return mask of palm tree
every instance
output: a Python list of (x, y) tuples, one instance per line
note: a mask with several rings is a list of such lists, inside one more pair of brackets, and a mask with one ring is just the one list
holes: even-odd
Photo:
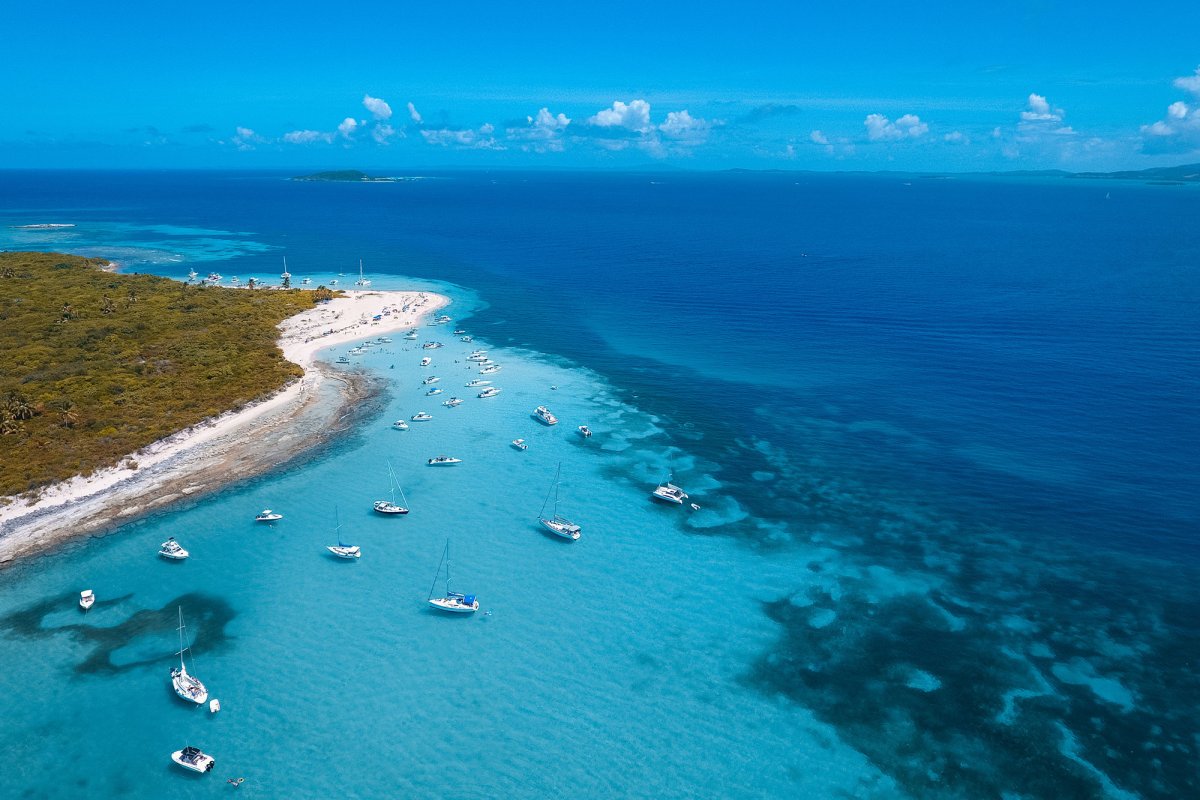
[(13, 420), (24, 420), (32, 418), (37, 412), (35, 406), (25, 397), (15, 392), (10, 392), (7, 397), (5, 403), (5, 411)]
[(56, 403), (54, 407), (59, 414), (60, 423), (63, 427), (72, 428), (79, 422), (79, 415), (78, 406), (71, 399), (64, 398)]
[(23, 427), (18, 421), (12, 418), (5, 412), (0, 417), (0, 435), (13, 435), (21, 432)]

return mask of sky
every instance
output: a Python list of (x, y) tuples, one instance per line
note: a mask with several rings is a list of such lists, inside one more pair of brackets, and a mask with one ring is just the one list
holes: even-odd
[(1200, 162), (1200, 3), (1016, 0), (1000, 3), (942, 2), (627, 2), (535, 4), (373, 2), (307, 4), (292, 2), (67, 2), (10, 4), (0, 17), (0, 168), (353, 168), (379, 174), (438, 167), (597, 169), (1013, 170), (1028, 169), (1111, 170)]

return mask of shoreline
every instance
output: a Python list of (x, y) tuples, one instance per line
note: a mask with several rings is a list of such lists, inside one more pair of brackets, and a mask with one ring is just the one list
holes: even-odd
[[(372, 336), (395, 333), (417, 327), (420, 319), (450, 304), (447, 296), (421, 291), (343, 290), (345, 295), (282, 321), (278, 343), (286, 359), (302, 366), (306, 374), (271, 395), (241, 409), (214, 417), (127, 455), (119, 465), (57, 483), (27, 497), (17, 497), (0, 509), (0, 570), (27, 556), (41, 554), (83, 536), (106, 535), (119, 527), (185, 499), (202, 497), (221, 488), (268, 472), (323, 444), (343, 429), (349, 409), (378, 394), (381, 384), (367, 372), (335, 370), (332, 365), (315, 359), (319, 350)], [(124, 465), (135, 460), (132, 470)]]

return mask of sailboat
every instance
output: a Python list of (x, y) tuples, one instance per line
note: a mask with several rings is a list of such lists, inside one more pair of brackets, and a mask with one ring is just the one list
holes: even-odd
[[(449, 543), (447, 538), (445, 549), (427, 599), (430, 606), (440, 610), (456, 613), (472, 613), (478, 610), (479, 604), (475, 595), (468, 595), (450, 591), (450, 576)], [(440, 576), (442, 562), (446, 567), (446, 583), (445, 596), (437, 598), (433, 596), (437, 581)]]
[(360, 277), (355, 283), (356, 286), (369, 286), (371, 283), (371, 281), (365, 278), (363, 274), (363, 266), (361, 258), (360, 261)]
[(171, 670), (172, 684), (175, 692), (181, 699), (201, 705), (208, 700), (208, 691), (202, 682), (194, 676), (188, 673), (184, 657), (185, 652), (190, 653), (190, 643), (185, 643), (186, 637), (185, 628), (182, 618), (182, 609), (178, 606), (178, 621), (180, 666)]
[[(581, 534), (581, 527), (557, 513), (558, 497), (561, 469), (561, 461), (557, 469), (554, 483), (544, 502), (538, 518), (539, 522), (551, 532), (556, 535), (573, 541), (579, 539)], [(544, 514), (547, 503), (549, 504), (551, 491), (554, 498), (553, 514), (548, 519)]]
[[(407, 502), (402, 489), (399, 485), (389, 460), (388, 462), (389, 480), (391, 495), (391, 500), (378, 500), (374, 502), (373, 507), (376, 512), (387, 515), (405, 515), (409, 513), (407, 506)], [(402, 506), (395, 504), (395, 496), (398, 488), (400, 492), (401, 498), (405, 505)]]
[(653, 491), (651, 497), (658, 500), (665, 502), (682, 505), (683, 501), (689, 497), (682, 489), (673, 483), (673, 472), (669, 472), (667, 478), (657, 487)]
[(284, 280), (290, 280), (292, 276), (291, 275), (287, 268), (286, 259), (286, 255), (283, 258), (283, 271), (280, 277)]
[(335, 529), (339, 543), (335, 546), (327, 546), (328, 550), (337, 557), (347, 559), (356, 559), (361, 557), (361, 552), (359, 547), (354, 545), (347, 545), (342, 542), (340, 535), (340, 521), (338, 520), (336, 506), (335, 509)]

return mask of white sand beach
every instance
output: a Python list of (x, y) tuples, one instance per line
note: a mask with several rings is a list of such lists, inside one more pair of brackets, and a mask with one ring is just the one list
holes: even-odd
[(331, 346), (411, 329), (425, 316), (449, 304), (449, 298), (428, 291), (352, 291), (282, 322), (279, 343), (285, 358), (305, 368), (304, 376), (273, 395), (240, 410), (212, 418), (131, 454), (123, 465), (55, 484), (32, 496), (16, 498), (0, 509), (0, 566), (24, 555), (42, 552), (82, 535), (102, 535), (144, 514), (159, 510), (181, 499), (198, 497), (275, 467), (323, 441), (345, 404), (371, 390), (366, 375), (351, 376), (315, 359), (318, 351)]

